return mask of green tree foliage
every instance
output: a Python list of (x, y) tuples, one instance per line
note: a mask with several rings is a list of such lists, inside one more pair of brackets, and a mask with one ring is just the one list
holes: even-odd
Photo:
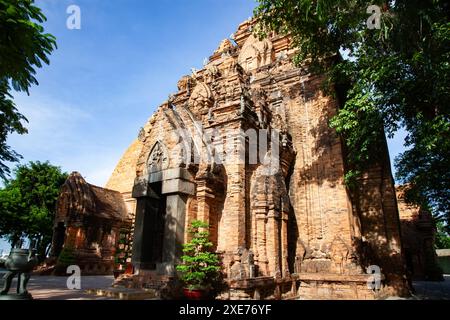
[(44, 22), (46, 18), (39, 8), (35, 6), (33, 0), (0, 0), (0, 178), (5, 178), (9, 173), (9, 169), (5, 162), (14, 162), (19, 160), (20, 156), (7, 145), (7, 136), (12, 133), (25, 134), (28, 130), (23, 126), (27, 119), (19, 113), (15, 104), (12, 99), (11, 89), (27, 92), (31, 86), (38, 83), (35, 77), (36, 72), (35, 68), (41, 68), (43, 63), (49, 64), (48, 57), (56, 47), (55, 39), (52, 35), (44, 33), (44, 29), (40, 24)]
[(4, 189), (0, 189), (0, 236), (5, 237), (14, 245), (21, 239), (25, 237), (37, 241), (37, 249), (41, 259), (45, 258), (47, 249), (52, 239), (54, 216), (55, 218), (56, 203), (59, 193), (60, 188), (67, 178), (67, 174), (61, 172), (60, 168), (52, 165), (47, 162), (43, 163), (39, 162), (31, 162), (27, 165), (19, 165), (14, 171), (15, 178), (6, 181)]
[[(259, 22), (256, 32), (262, 37), (271, 31), (292, 36), (293, 44), (300, 50), (294, 62), (301, 64), (306, 61), (311, 63), (310, 71), (323, 73), (326, 79), (324, 89), (336, 88), (341, 102), (340, 110), (330, 123), (344, 139), (346, 144), (348, 169), (346, 180), (350, 186), (370, 162), (382, 161), (378, 146), (385, 145), (383, 131), (391, 138), (400, 127), (408, 131), (405, 143), (407, 150), (396, 159), (397, 178), (410, 187), (406, 192), (406, 201), (428, 207), (438, 219), (446, 218), (450, 222), (450, 124), (449, 72), (450, 68), (450, 37), (449, 6), (447, 1), (435, 0), (365, 1), (358, 0), (259, 0), (259, 5), (254, 12)], [(378, 5), (381, 9), (381, 29), (368, 29), (366, 22), (371, 14), (366, 13), (369, 5)]]
[(437, 249), (450, 249), (450, 235), (447, 231), (447, 229), (444, 224), (445, 223), (439, 222), (436, 224), (437, 230), (435, 242), (435, 245)]
[(183, 251), (185, 255), (182, 257), (183, 263), (175, 268), (181, 273), (181, 280), (190, 290), (199, 289), (214, 289), (214, 288), (220, 280), (220, 263), (218, 255), (215, 253), (211, 252), (212, 243), (209, 239), (209, 233), (208, 231), (209, 225), (201, 221), (196, 220), (191, 223), (191, 227), (189, 229), (189, 233), (192, 237), (192, 240), (183, 245)]

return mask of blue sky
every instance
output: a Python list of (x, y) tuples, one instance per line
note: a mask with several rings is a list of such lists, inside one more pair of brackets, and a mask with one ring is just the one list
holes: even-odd
[[(23, 162), (48, 160), (68, 172), (79, 171), (91, 183), (103, 186), (123, 153), (131, 142), (137, 137), (139, 130), (155, 110), (176, 88), (177, 81), (182, 75), (189, 74), (192, 67), (200, 68), (204, 58), (209, 56), (225, 38), (235, 31), (240, 23), (250, 17), (256, 4), (254, 0), (39, 0), (35, 3), (42, 8), (48, 19), (45, 25), (46, 31), (57, 37), (58, 49), (50, 56), (51, 64), (38, 71), (37, 78), (40, 84), (30, 89), (30, 96), (15, 93), (15, 100), (19, 109), (29, 120), (29, 134), (22, 136), (12, 135), (7, 142), (24, 157)], [(74, 4), (81, 8), (81, 30), (66, 29), (67, 7)], [(390, 142), (391, 157), (401, 151), (403, 138), (399, 137)], [(6, 248), (5, 243), (0, 243), (0, 250)]]

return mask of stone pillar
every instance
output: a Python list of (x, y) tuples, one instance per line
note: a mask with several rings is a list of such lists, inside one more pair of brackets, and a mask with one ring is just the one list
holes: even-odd
[(228, 182), (227, 191), (222, 217), (219, 243), (218, 244), (218, 251), (233, 252), (241, 247), (245, 247), (246, 243), (245, 235), (246, 231), (245, 214), (245, 209), (246, 205), (245, 198), (245, 164), (234, 164), (230, 165), (226, 165), (227, 179)]
[(279, 222), (277, 218), (273, 209), (269, 209), (267, 220), (266, 228), (267, 236), (267, 244), (268, 260), (269, 264), (268, 267), (270, 276), (281, 276), (280, 271), (281, 266), (280, 265), (280, 247)]
[(197, 219), (209, 224), (210, 222), (211, 200), (214, 196), (207, 187), (206, 184), (207, 184), (205, 180), (201, 180), (197, 181), (197, 195), (196, 193), (197, 199)]
[(282, 215), (280, 223), (281, 223), (281, 261), (282, 265), (281, 268), (282, 276), (285, 277), (289, 275), (288, 256), (288, 213), (282, 211)]
[(175, 265), (180, 263), (180, 258), (182, 254), (182, 245), (184, 241), (185, 223), (185, 217), (187, 196), (182, 194), (172, 194), (167, 195), (166, 206), (165, 224), (163, 246), (162, 263), (158, 265), (157, 270), (159, 274), (166, 275), (175, 275)]
[(162, 173), (162, 194), (166, 196), (166, 208), (163, 245), (162, 263), (157, 264), (157, 272), (161, 275), (171, 276), (175, 275), (175, 266), (181, 262), (180, 260), (182, 253), (182, 245), (184, 241), (187, 196), (195, 194), (195, 184), (191, 181), (192, 177), (186, 169), (182, 168), (165, 169)]
[(135, 220), (134, 237), (133, 241), (132, 254), (132, 263), (137, 271), (141, 269), (142, 257), (142, 239), (144, 231), (144, 227), (145, 207), (144, 198), (137, 201)]
[(260, 273), (265, 276), (269, 275), (266, 244), (266, 211), (265, 205), (264, 207), (254, 209), (255, 221), (256, 228), (255, 233), (255, 241), (256, 245), (255, 249), (256, 253), (256, 263), (258, 266)]
[(210, 239), (217, 247), (218, 237), (218, 225), (219, 221), (217, 216), (213, 217), (211, 216), (214, 204), (215, 197), (208, 185), (207, 179), (197, 180), (197, 219), (206, 223), (209, 224)]
[(239, 122), (227, 124), (226, 131), (226, 139), (224, 165), (227, 186), (226, 196), (220, 224), (220, 237), (217, 250), (232, 255), (240, 248), (246, 248), (246, 199), (245, 195), (246, 187), (246, 164), (245, 160), (246, 150), (246, 137)]

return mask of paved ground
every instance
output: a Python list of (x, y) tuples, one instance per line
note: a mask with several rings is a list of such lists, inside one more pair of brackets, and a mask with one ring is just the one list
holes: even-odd
[[(102, 289), (109, 288), (113, 281), (113, 276), (83, 276), (81, 279), (81, 290), (68, 290), (66, 285), (67, 277), (41, 276), (33, 276), (29, 283), (28, 288), (34, 299), (51, 300), (114, 300), (114, 298), (103, 297), (87, 294), (85, 290), (92, 289)], [(445, 281), (441, 282), (417, 281), (413, 282), (416, 292), (411, 299), (430, 300), (450, 300), (450, 275), (445, 275)], [(0, 279), (3, 278), (4, 270), (0, 270)], [(0, 285), (3, 286), (3, 280), (0, 280)], [(16, 283), (14, 279), (13, 289)]]
[(418, 299), (425, 300), (450, 300), (450, 275), (444, 275), (445, 281), (441, 282), (421, 281), (413, 281), (413, 285), (416, 291), (413, 297)]
[(67, 277), (40, 276), (31, 277), (28, 288), (34, 299), (51, 300), (113, 300), (110, 298), (86, 294), (85, 291), (89, 289), (102, 289), (111, 287), (113, 280), (113, 276), (85, 276), (81, 278), (81, 290), (71, 290), (67, 289)]
[[(67, 277), (43, 276), (32, 276), (28, 285), (28, 290), (32, 295), (34, 299), (45, 300), (115, 300), (112, 298), (86, 294), (86, 290), (91, 289), (102, 289), (111, 287), (113, 280), (113, 276), (83, 276), (81, 279), (81, 290), (71, 290), (67, 289)], [(14, 278), (10, 293), (14, 290), (17, 282)], [(3, 278), (3, 274), (0, 270), (0, 277)], [(3, 280), (0, 280), (0, 285), (3, 286)]]

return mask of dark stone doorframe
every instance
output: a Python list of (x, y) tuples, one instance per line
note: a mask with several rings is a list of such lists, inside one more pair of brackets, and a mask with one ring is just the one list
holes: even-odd
[(135, 223), (132, 260), (136, 270), (156, 270), (158, 274), (171, 276), (175, 274), (175, 266), (180, 260), (184, 238), (187, 195), (195, 193), (195, 184), (190, 180), (191, 176), (185, 168), (176, 168), (157, 172), (151, 173), (148, 180), (137, 180), (133, 188), (132, 196), (137, 199)]
[(51, 256), (57, 257), (59, 256), (63, 248), (66, 236), (66, 227), (64, 222), (58, 222), (54, 229), (53, 244), (52, 252)]
[(162, 261), (162, 250), (164, 226), (165, 204), (166, 201), (161, 192), (161, 183), (155, 183), (147, 185), (148, 191), (146, 196), (137, 197), (136, 215), (132, 257), (134, 266), (139, 269), (156, 270), (156, 265)]

